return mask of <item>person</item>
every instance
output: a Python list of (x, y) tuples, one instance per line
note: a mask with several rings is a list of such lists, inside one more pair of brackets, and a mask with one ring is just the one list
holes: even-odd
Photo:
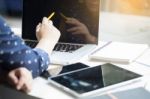
[[(62, 5), (62, 13), (61, 11), (60, 15), (63, 21), (61, 21), (60, 30), (64, 32), (62, 33), (66, 33), (67, 31), (70, 41), (80, 43), (92, 43), (92, 44), (97, 42), (98, 41), (97, 38), (99, 17), (99, 4), (100, 0), (75, 0), (74, 2), (72, 1), (68, 3), (68, 7), (66, 9), (66, 7)], [(71, 6), (74, 5), (76, 6)]]
[(2, 73), (8, 75), (8, 80), (11, 84), (15, 86), (17, 90), (22, 90), (26, 92), (30, 91), (31, 87), (32, 78), (34, 78), (40, 75), (43, 71), (47, 69), (50, 62), (49, 58), (52, 51), (60, 36), (60, 34), (59, 30), (54, 27), (52, 21), (49, 21), (45, 16), (42, 21), (42, 22), (37, 25), (36, 30), (36, 35), (39, 42), (35, 48), (33, 48), (33, 49), (26, 45), (24, 41), (21, 38), (14, 34), (14, 33), (5, 21), (1, 15), (0, 18), (0, 73)]

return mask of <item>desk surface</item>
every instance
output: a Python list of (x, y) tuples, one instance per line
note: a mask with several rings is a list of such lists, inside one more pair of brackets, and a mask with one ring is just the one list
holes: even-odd
[[(137, 40), (135, 39), (136, 40), (132, 39), (136, 36), (137, 36), (138, 39), (136, 39), (141, 43), (146, 42), (150, 44), (149, 35), (148, 36), (150, 29), (150, 18), (146, 17), (139, 17), (122, 15), (106, 13), (102, 13), (104, 14), (101, 14), (101, 19), (102, 23), (100, 29), (102, 33), (107, 33), (105, 34), (101, 34), (100, 36), (101, 40), (116, 40), (116, 36), (118, 40), (130, 40), (135, 41)], [(48, 84), (48, 81), (40, 77), (39, 77), (35, 79), (33, 83), (33, 88), (31, 92), (28, 94), (35, 96), (45, 99), (55, 98), (56, 99), (74, 99), (71, 96), (60, 90), (59, 90)], [(141, 58), (137, 59), (137, 62), (134, 62), (129, 65), (118, 65), (128, 70), (130, 70), (143, 75), (147, 75), (150, 74), (150, 50), (148, 50), (146, 54), (144, 54)], [(82, 58), (84, 59), (78, 60), (88, 65), (93, 66), (98, 65), (103, 63), (100, 62), (95, 62), (91, 61), (86, 58)], [(21, 29), (15, 28), (13, 29), (18, 32), (15, 33), (19, 35), (21, 36)], [(150, 92), (150, 84), (146, 84), (149, 85), (147, 88)], [(10, 23), (13, 27), (16, 27), (12, 25), (13, 24), (12, 20)], [(138, 85), (137, 83), (136, 87), (141, 85), (142, 84)], [(21, 22), (17, 21), (19, 25)], [(135, 30), (134, 30), (130, 28), (135, 28)], [(143, 33), (147, 35), (145, 35), (141, 34)], [(123, 39), (122, 38), (122, 37), (126, 37)], [(143, 40), (145, 40), (142, 42), (140, 41)], [(138, 37), (137, 35), (138, 33), (139, 35)], [(104, 38), (107, 36), (108, 38)], [(118, 21), (119, 18), (120, 21)], [(122, 32), (122, 34), (119, 33)], [(112, 37), (114, 39), (111, 39)], [(134, 86), (136, 85), (134, 84), (133, 84)], [(123, 25), (118, 25), (121, 24)], [(147, 66), (144, 65), (146, 64)], [(131, 21), (131, 25), (130, 23)], [(20, 24), (19, 26), (21, 26)], [(130, 37), (129, 35), (130, 33)], [(111, 38), (109, 38), (110, 36)], [(139, 38), (140, 40), (138, 40)], [(116, 21), (117, 20), (117, 23)], [(133, 21), (134, 20), (136, 21)], [(118, 27), (119, 26), (121, 27)], [(126, 27), (127, 26), (129, 27)], [(126, 34), (127, 33), (129, 34)], [(127, 36), (127, 39), (126, 38)], [(12, 24), (11, 23), (12, 22)]]
[[(28, 94), (35, 96), (46, 99), (48, 99), (52, 97), (58, 99), (73, 99), (75, 98), (66, 93), (61, 90), (58, 89), (47, 83), (49, 82), (43, 78), (39, 77), (35, 79), (33, 83), (33, 88), (31, 92)], [(119, 66), (128, 70), (130, 70), (134, 72), (138, 73), (145, 76), (149, 75), (150, 73), (150, 66), (146, 66), (142, 64), (139, 64), (138, 62), (134, 62), (129, 65), (125, 65), (117, 64)], [(110, 91), (123, 90), (127, 88), (132, 88), (141, 86), (145, 86), (146, 82), (148, 81), (146, 76), (146, 80), (145, 78), (143, 81), (144, 82), (138, 83), (134, 83), (126, 86), (120, 87), (114, 90), (110, 90)], [(84, 58), (84, 59), (79, 60), (82, 61), (80, 62), (87, 64), (91, 66), (99, 65), (100, 64), (104, 64), (101, 62), (97, 62), (89, 61), (89, 60)], [(150, 53), (150, 50), (147, 50), (149, 51), (144, 54), (143, 55), (141, 59), (145, 58), (147, 57), (146, 53)], [(147, 88), (150, 92), (150, 83), (147, 83), (146, 89)], [(139, 61), (142, 63), (144, 63), (144, 61), (140, 61), (140, 57), (138, 60)]]

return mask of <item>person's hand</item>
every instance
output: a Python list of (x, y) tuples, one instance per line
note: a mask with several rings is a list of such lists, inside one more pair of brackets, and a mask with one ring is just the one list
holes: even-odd
[(36, 35), (39, 42), (37, 46), (35, 47), (38, 48), (39, 48), (45, 51), (50, 55), (50, 54), (52, 51), (54, 47), (58, 41), (60, 37), (60, 31), (55, 27), (54, 26), (52, 22), (53, 21), (48, 20), (45, 16), (42, 21), (42, 23), (39, 23), (36, 28)]
[(32, 80), (32, 75), (30, 71), (27, 69), (23, 67), (22, 67), (12, 70), (8, 73), (8, 77), (9, 83), (13, 85), (15, 87), (16, 87), (17, 90), (21, 90), (22, 91), (27, 92), (31, 91), (32, 86), (32, 82), (33, 78)]
[(69, 25), (69, 29), (68, 27), (67, 32), (71, 33), (72, 35), (76, 35), (76, 36), (81, 38), (81, 39), (86, 41), (88, 43), (95, 43), (96, 38), (92, 35), (91, 34), (88, 29), (86, 25), (82, 23), (78, 20), (74, 18), (67, 18), (66, 23), (67, 24)]
[(43, 39), (50, 39), (55, 41), (59, 41), (58, 40), (60, 36), (60, 31), (55, 27), (53, 25), (52, 21), (47, 19), (45, 16), (42, 21), (42, 23), (39, 23), (36, 28), (36, 35), (38, 40)]

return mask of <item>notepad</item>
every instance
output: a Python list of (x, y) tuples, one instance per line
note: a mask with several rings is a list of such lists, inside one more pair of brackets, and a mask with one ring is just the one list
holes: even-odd
[(118, 42), (112, 42), (106, 46), (105, 47), (90, 55), (89, 57), (91, 60), (95, 60), (107, 62), (114, 63), (119, 63), (128, 64), (134, 61), (135, 60), (145, 52), (149, 47), (147, 44), (136, 44), (132, 43)]

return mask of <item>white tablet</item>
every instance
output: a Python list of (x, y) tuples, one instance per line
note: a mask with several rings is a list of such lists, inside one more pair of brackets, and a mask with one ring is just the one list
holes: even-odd
[(49, 78), (49, 80), (50, 84), (54, 85), (58, 88), (67, 92), (76, 97), (84, 97), (90, 95), (99, 94), (106, 91), (110, 90), (110, 89), (118, 87), (126, 84), (140, 81), (142, 76), (133, 72), (129, 71), (114, 65), (110, 64), (103, 64), (105, 65), (101, 65), (93, 67), (89, 67), (73, 71), (69, 72), (63, 74), (63, 73), (55, 77)]

